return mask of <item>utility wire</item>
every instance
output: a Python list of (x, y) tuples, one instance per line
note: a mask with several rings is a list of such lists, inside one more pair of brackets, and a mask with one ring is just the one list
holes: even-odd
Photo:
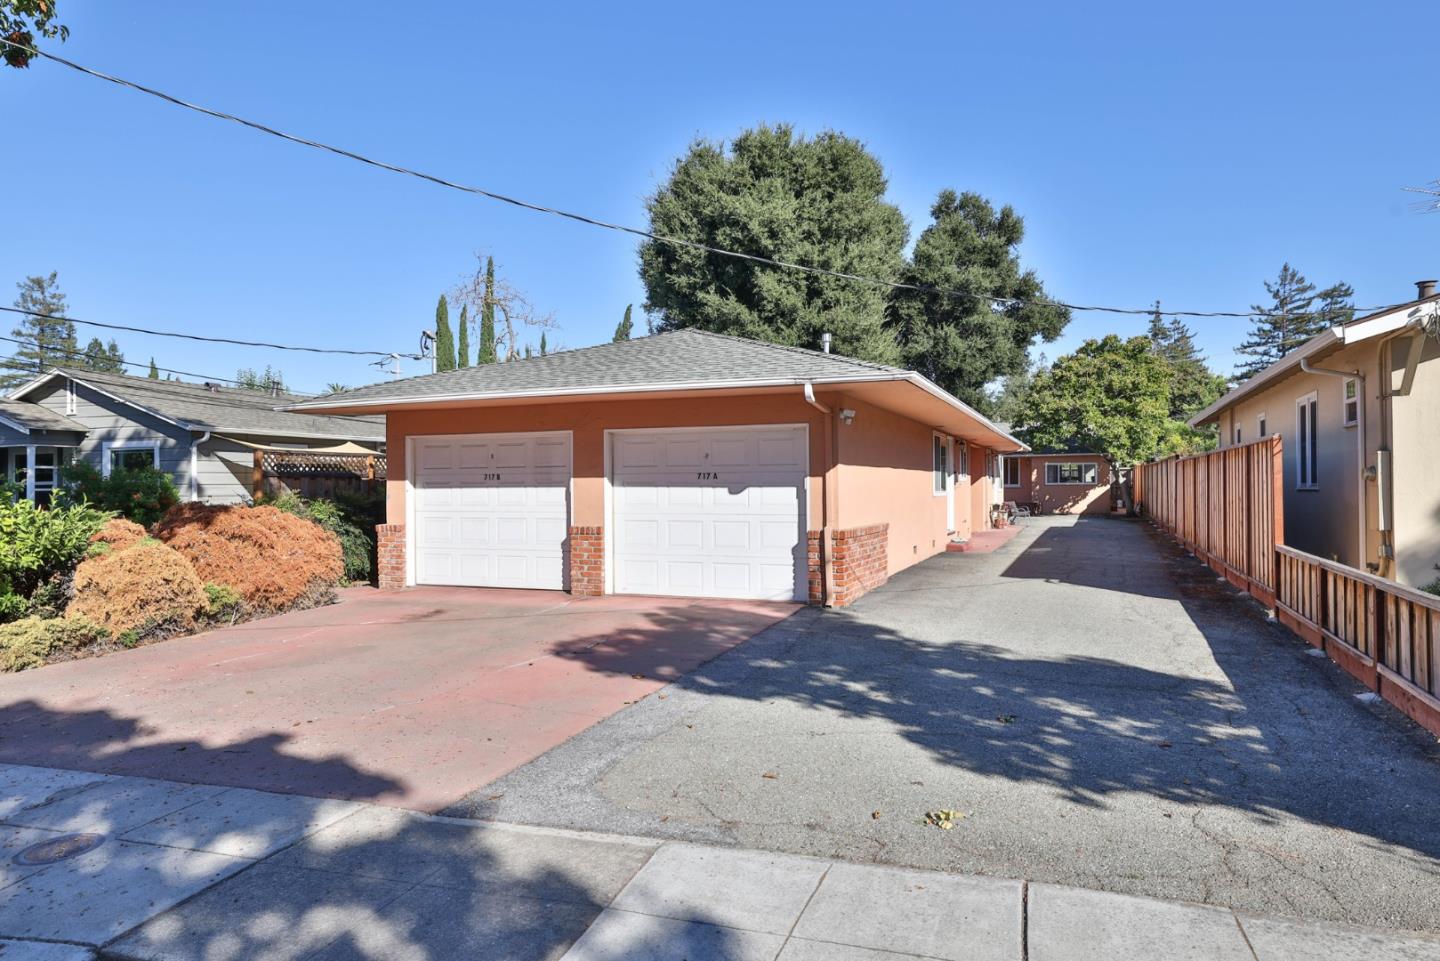
[[(631, 235), (652, 241), (785, 269), (832, 277), (889, 289), (986, 300), (997, 306), (1059, 308), (1076, 311), (1132, 315), (1149, 315), (1155, 313), (1154, 307), (1132, 308), (1075, 304), (1053, 300), (1022, 300), (929, 285), (898, 282), (730, 250), (691, 240), (662, 234), (532, 202), (368, 157), (350, 150), (284, 132), (261, 123), (187, 101), (170, 94), (84, 66), (59, 56), (0, 37), (0, 43), (52, 61), (89, 76), (140, 92), (186, 109), (243, 126), (294, 143), (334, 154), (385, 170), (525, 209)], [(1249, 318), (1273, 316), (1267, 311), (1204, 311), (1164, 310), (1163, 315), (1203, 318)], [(1393, 308), (1399, 304), (1355, 309), (1359, 313), (1369, 313)]]
[[(31, 311), (15, 307), (0, 306), (0, 311), (30, 316), (38, 316), (52, 322), (68, 322), (114, 330), (206, 342), (312, 353), (360, 356), (389, 357), (393, 352), (289, 345), (209, 336), (171, 331), (156, 330), (140, 327), (107, 323), (59, 315), (38, 315)], [(0, 37), (0, 43), (9, 42)]]
[[(50, 366), (65, 366), (69, 363), (97, 359), (113, 362), (118, 361), (107, 354), (96, 354), (79, 352), (55, 351), (63, 358)], [(157, 371), (238, 385), (242, 383), (232, 378), (225, 378), (156, 366)], [(42, 348), (41, 343), (0, 336), (0, 341), (30, 348)], [(129, 367), (149, 369), (150, 364), (119, 359), (118, 363)], [(0, 362), (0, 364), (14, 370), (21, 370), (25, 368), (14, 362), (16, 358), (10, 357)]]

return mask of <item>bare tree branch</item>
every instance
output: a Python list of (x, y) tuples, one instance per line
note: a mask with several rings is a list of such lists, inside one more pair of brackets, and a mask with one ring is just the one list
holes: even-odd
[[(491, 301), (497, 313), (496, 354), (502, 360), (521, 358), (524, 345), (520, 338), (526, 329), (551, 330), (560, 329), (553, 312), (542, 313), (526, 295), (500, 275), (498, 262)], [(486, 299), (486, 254), (476, 252), (477, 267), (473, 275), (464, 277), (451, 293), (451, 303), (469, 304), (470, 322), (478, 324)]]

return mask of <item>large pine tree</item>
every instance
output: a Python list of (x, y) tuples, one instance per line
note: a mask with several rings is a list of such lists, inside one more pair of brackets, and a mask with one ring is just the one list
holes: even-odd
[(12, 332), (12, 336), (23, 343), (17, 347), (11, 357), (0, 362), (0, 390), (18, 386), (50, 368), (75, 363), (80, 355), (74, 323), (64, 318), (66, 310), (66, 297), (59, 289), (57, 272), (47, 276), (31, 276), (16, 285), (19, 293), (13, 305), (25, 312)]
[(1171, 373), (1170, 416), (1177, 421), (1184, 421), (1219, 398), (1226, 388), (1225, 378), (1213, 372), (1208, 366), (1207, 359), (1200, 351), (1194, 341), (1194, 332), (1177, 317), (1165, 318), (1157, 300), (1152, 313), (1148, 335), (1154, 352), (1165, 361)]
[(481, 310), (481, 316), (476, 364), (491, 364), (497, 362), (495, 316), (495, 279), (493, 257), (487, 257), (484, 291), (484, 298)]
[(456, 356), (454, 335), (449, 320), (447, 298), (442, 294), (438, 300), (435, 315), (435, 368), (437, 372), (450, 371), (456, 368)]
[(1271, 299), (1270, 305), (1251, 305), (1256, 313), (1249, 336), (1235, 351), (1249, 358), (1237, 367), (1235, 377), (1242, 380), (1255, 375), (1331, 326), (1346, 322), (1353, 317), (1353, 288), (1342, 282), (1320, 291), (1287, 261), (1274, 282), (1266, 281), (1264, 286)]

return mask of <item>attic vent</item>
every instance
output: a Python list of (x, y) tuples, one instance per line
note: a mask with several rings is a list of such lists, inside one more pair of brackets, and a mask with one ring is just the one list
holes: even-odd
[(215, 393), (219, 393), (219, 385), (208, 381), (204, 382), (203, 386), (208, 392)]

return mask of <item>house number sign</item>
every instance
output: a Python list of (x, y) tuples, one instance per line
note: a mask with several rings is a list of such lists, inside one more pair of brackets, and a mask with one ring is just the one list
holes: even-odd
[(702, 480), (718, 480), (718, 472), (707, 472), (703, 471), (701, 472), (697, 472), (697, 479)]

